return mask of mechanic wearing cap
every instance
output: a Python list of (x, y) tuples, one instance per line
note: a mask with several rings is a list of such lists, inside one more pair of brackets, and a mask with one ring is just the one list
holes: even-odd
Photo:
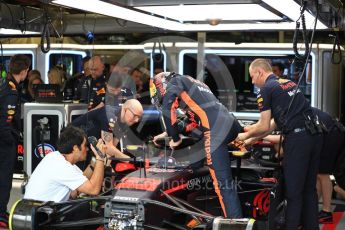
[[(303, 95), (298, 89), (296, 94), (296, 84), (289, 80), (285, 79), (280, 79), (272, 73), (272, 68), (266, 59), (256, 59), (250, 64), (249, 71), (253, 84), (260, 88), (258, 95), (257, 101), (260, 112), (260, 118), (258, 122), (250, 127), (248, 132), (238, 134), (238, 140), (244, 141), (254, 137), (265, 136), (277, 127), (283, 131), (284, 141), (282, 146), (284, 151), (283, 167), (285, 183), (285, 194), (287, 201), (287, 206), (285, 224), (285, 229), (296, 229), (301, 220), (305, 229), (318, 229), (318, 208), (316, 188), (316, 179), (318, 170), (320, 153), (322, 146), (322, 135), (319, 134), (316, 129), (317, 122), (310, 105)], [(295, 94), (294, 100), (289, 109), (289, 104)], [(274, 122), (271, 121), (272, 117)]]
[(242, 217), (241, 205), (237, 194), (236, 187), (232, 177), (230, 158), (227, 144), (236, 138), (237, 134), (241, 132), (242, 128), (233, 115), (230, 115), (228, 110), (223, 106), (213, 94), (207, 85), (189, 76), (185, 76), (173, 73), (168, 73), (164, 72), (156, 75), (150, 83), (150, 93), (152, 98), (152, 102), (157, 106), (161, 106), (161, 108), (167, 131), (154, 137), (154, 144), (160, 137), (171, 136), (172, 138), (169, 144), (171, 148), (177, 147), (182, 141), (179, 131), (177, 116), (177, 109), (180, 108), (185, 111), (191, 117), (200, 124), (203, 136), (204, 143), (203, 145), (207, 162), (216, 192), (218, 196), (225, 217), (232, 218), (238, 218)]

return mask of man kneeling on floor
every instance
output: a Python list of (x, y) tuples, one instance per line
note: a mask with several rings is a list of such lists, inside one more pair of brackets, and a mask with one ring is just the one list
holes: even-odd
[[(68, 126), (63, 130), (57, 143), (57, 151), (48, 154), (38, 165), (31, 176), (28, 183), (24, 197), (24, 199), (29, 199), (43, 201), (49, 201), (60, 202), (76, 198), (79, 193), (84, 193), (90, 195), (98, 195), (101, 189), (104, 175), (104, 159), (98, 155), (94, 147), (90, 145), (96, 159), (93, 168), (93, 174), (89, 167), (83, 172), (74, 164), (85, 159), (87, 154), (87, 139), (85, 133), (82, 129), (72, 126)], [(100, 139), (97, 144), (98, 149), (104, 153), (106, 148), (101, 139)]]

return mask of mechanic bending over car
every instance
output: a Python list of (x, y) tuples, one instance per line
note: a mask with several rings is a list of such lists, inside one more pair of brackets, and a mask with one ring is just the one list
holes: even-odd
[[(87, 153), (87, 138), (85, 132), (81, 129), (70, 125), (63, 129), (57, 142), (57, 147), (58, 151), (52, 152), (42, 159), (32, 174), (26, 187), (24, 199), (29, 199), (43, 201), (49, 201), (60, 202), (76, 198), (79, 193), (84, 193), (90, 195), (98, 195), (101, 190), (104, 174), (104, 158), (98, 155), (94, 147), (90, 145), (96, 160), (94, 161), (93, 172), (88, 168), (83, 172), (75, 165), (78, 161), (85, 160)], [(96, 145), (100, 151), (104, 153), (107, 148), (101, 139), (99, 139), (97, 145)]]
[(129, 156), (123, 153), (116, 147), (119, 142), (120, 138), (124, 136), (128, 131), (128, 127), (136, 123), (140, 120), (143, 113), (143, 108), (141, 104), (138, 100), (134, 99), (130, 99), (125, 101), (122, 106), (118, 106), (106, 105), (102, 107), (88, 112), (80, 117), (76, 118), (72, 123), (72, 125), (82, 128), (86, 132), (88, 136), (94, 136), (97, 138), (102, 138), (105, 143), (107, 147), (106, 154), (118, 158), (129, 158)]
[[(344, 145), (344, 136), (345, 128), (340, 122), (335, 119), (333, 119), (331, 115), (316, 108), (312, 108), (315, 115), (317, 115), (320, 121), (321, 127), (323, 127), (324, 134), (323, 137), (323, 142), (322, 151), (321, 151), (319, 168), (317, 178), (317, 187), (318, 197), (322, 199), (322, 208), (318, 215), (319, 223), (324, 224), (333, 223), (333, 218), (331, 210), (331, 203), (333, 188), (332, 182), (329, 175), (334, 173), (336, 162), (340, 154)], [(269, 135), (263, 138), (264, 140), (272, 142), (275, 146), (279, 145), (280, 135)]]
[(336, 161), (344, 145), (344, 135), (345, 129), (342, 124), (338, 121), (334, 119), (327, 113), (323, 112), (319, 109), (313, 108), (314, 112), (319, 118), (323, 127), (324, 131), (323, 145), (320, 157), (319, 171), (317, 177), (317, 188), (318, 196), (322, 198), (322, 208), (318, 215), (319, 223), (333, 223), (333, 218), (331, 210), (331, 204), (333, 188), (332, 182), (330, 176), (334, 171), (336, 165)]
[(233, 115), (229, 114), (229, 111), (218, 100), (213, 94), (207, 85), (189, 76), (185, 76), (173, 73), (162, 72), (156, 75), (150, 83), (150, 92), (153, 104), (162, 110), (163, 117), (166, 127), (166, 131), (154, 137), (153, 141), (156, 145), (158, 139), (168, 136), (172, 137), (169, 146), (173, 149), (182, 143), (182, 139), (180, 135), (176, 113), (178, 108), (184, 110), (194, 122), (194, 129), (198, 124), (203, 136), (203, 151), (205, 151), (206, 159), (217, 195), (219, 199), (225, 217), (232, 218), (241, 218), (242, 214), (240, 202), (237, 193), (236, 185), (233, 179), (231, 170), (230, 157), (227, 144), (236, 138), (237, 134), (241, 132), (242, 128)]
[[(259, 138), (265, 136), (273, 131), (277, 126), (279, 130), (283, 130), (284, 140), (282, 147), (284, 151), (283, 166), (283, 173), (285, 184), (285, 193), (287, 204), (285, 223), (285, 229), (297, 229), (301, 220), (304, 229), (318, 229), (318, 204), (316, 188), (316, 180), (318, 171), (320, 154), (322, 146), (322, 135), (317, 131), (319, 130), (317, 118), (314, 114), (309, 103), (300, 90), (296, 90), (296, 84), (290, 80), (284, 79), (280, 79), (273, 74), (271, 66), (267, 60), (263, 59), (255, 59), (249, 67), (249, 71), (253, 84), (260, 88), (257, 98), (258, 107), (260, 111), (260, 118), (257, 123), (247, 128), (247, 132), (238, 134), (238, 141), (252, 142), (250, 138)], [(294, 96), (294, 100), (289, 109), (289, 104)]]

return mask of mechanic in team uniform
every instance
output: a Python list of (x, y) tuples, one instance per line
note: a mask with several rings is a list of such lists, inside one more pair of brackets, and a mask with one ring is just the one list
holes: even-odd
[(166, 73), (164, 72), (156, 75), (150, 83), (150, 91), (153, 103), (161, 107), (167, 131), (154, 137), (154, 144), (160, 138), (168, 136), (173, 137), (169, 144), (172, 149), (181, 144), (182, 140), (180, 136), (179, 125), (177, 114), (178, 109), (184, 110), (192, 120), (190, 130), (194, 126), (199, 123), (204, 142), (203, 146), (213, 183), (225, 216), (231, 218), (238, 218), (242, 217), (241, 205), (236, 190), (236, 186), (232, 177), (230, 158), (227, 144), (236, 138), (237, 134), (241, 132), (242, 128), (233, 115), (229, 114), (229, 112), (217, 99), (210, 90), (208, 86), (201, 82), (189, 76), (185, 76), (173, 73)]
[(98, 56), (94, 56), (87, 62), (89, 66), (90, 75), (82, 78), (77, 88), (77, 95), (80, 95), (80, 101), (88, 104), (88, 111), (93, 109), (98, 108), (104, 105), (105, 94), (106, 78), (104, 74), (104, 65), (102, 59)]
[(322, 209), (319, 213), (319, 223), (333, 223), (333, 219), (331, 207), (331, 202), (333, 189), (333, 185), (330, 176), (334, 171), (337, 158), (344, 145), (344, 134), (345, 130), (344, 126), (330, 115), (316, 108), (313, 108), (314, 112), (318, 117), (322, 124), (324, 135), (323, 145), (320, 157), (320, 162), (318, 174), (317, 179), (317, 185), (318, 193), (319, 197), (322, 197)]
[(26, 55), (14, 55), (11, 59), (9, 65), (9, 73), (7, 78), (1, 78), (0, 81), (0, 146), (0, 228), (8, 228), (8, 221), (7, 206), (9, 199), (12, 186), (12, 180), (17, 150), (17, 143), (19, 140), (21, 128), (21, 110), (20, 96), (18, 90), (18, 84), (25, 80), (32, 61)]
[[(257, 123), (249, 127), (247, 132), (238, 134), (238, 140), (247, 142), (252, 138), (265, 136), (273, 131), (276, 127), (283, 132), (284, 140), (282, 145), (284, 152), (283, 167), (283, 171), (285, 183), (285, 194), (287, 201), (287, 205), (285, 225), (285, 229), (296, 229), (301, 220), (305, 229), (318, 229), (318, 204), (316, 188), (316, 178), (318, 173), (320, 153), (322, 146), (322, 136), (318, 131), (316, 117), (313, 112), (309, 103), (298, 89), (296, 93), (296, 84), (290, 80), (284, 79), (280, 79), (272, 73), (272, 68), (266, 59), (256, 59), (250, 64), (249, 71), (253, 84), (260, 88), (257, 98), (257, 101), (260, 112), (260, 118)], [(289, 105), (295, 94), (294, 100), (289, 109)]]
[[(333, 190), (333, 185), (330, 176), (335, 171), (337, 158), (338, 159), (344, 145), (344, 135), (345, 129), (343, 125), (329, 114), (320, 110), (316, 108), (312, 108), (314, 113), (318, 118), (321, 124), (321, 128), (323, 129), (323, 143), (322, 150), (320, 156), (320, 160), (319, 169), (317, 177), (317, 187), (318, 197), (322, 199), (322, 208), (319, 212), (319, 223), (324, 224), (328, 224), (333, 223), (333, 219), (331, 207), (331, 202)], [(275, 145), (279, 145), (280, 139), (280, 135), (269, 135), (263, 138), (264, 140), (269, 141), (275, 144)]]
[(139, 101), (135, 99), (129, 99), (121, 106), (116, 106), (106, 105), (102, 107), (88, 112), (82, 116), (75, 119), (72, 123), (72, 125), (82, 128), (86, 132), (88, 136), (94, 136), (97, 138), (102, 138), (105, 142), (107, 146), (107, 154), (119, 158), (128, 158), (128, 156), (124, 154), (118, 149), (116, 147), (121, 137), (123, 137), (128, 132), (128, 127), (136, 123), (140, 120), (143, 113), (143, 108)]

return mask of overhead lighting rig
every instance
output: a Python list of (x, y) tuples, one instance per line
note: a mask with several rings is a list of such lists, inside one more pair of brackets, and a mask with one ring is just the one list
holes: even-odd
[[(118, 4), (113, 1), (91, 0), (86, 1), (82, 0), (53, 0), (52, 3), (58, 5), (68, 7), (130, 21), (167, 30), (176, 31), (231, 31), (235, 30), (239, 31), (248, 30), (295, 30), (295, 21), (299, 18), (300, 6), (293, 0), (285, 0), (281, 1), (275, 0), (249, 0), (244, 4), (232, 1), (228, 4), (191, 4), (151, 5), (144, 6), (145, 1), (141, 1), (141, 6), (126, 6)], [(308, 12), (305, 12), (306, 22), (307, 29), (311, 29), (316, 18)], [(316, 29), (327, 29), (327, 26), (318, 20)]]

